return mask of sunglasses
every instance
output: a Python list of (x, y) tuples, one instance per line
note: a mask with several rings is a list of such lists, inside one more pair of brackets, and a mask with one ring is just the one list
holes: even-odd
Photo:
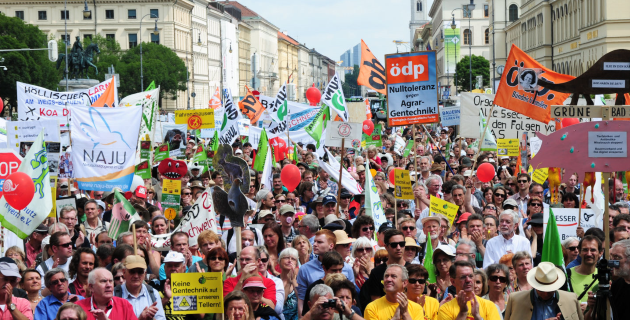
[(67, 242), (69, 243), (60, 244), (57, 246), (67, 248), (72, 246), (72, 242)]
[(192, 195), (192, 193), (188, 192), (182, 194), (186, 196), (188, 195)]
[(490, 276), (489, 279), (492, 282), (496, 282), (498, 280), (502, 283), (507, 283), (507, 277), (503, 276)]
[(144, 274), (145, 270), (140, 268), (136, 268), (128, 270), (131, 274), (141, 275)]
[(528, 183), (528, 180), (519, 180), (516, 182), (521, 183)]
[(404, 248), (406, 244), (405, 240), (400, 242), (392, 242), (388, 244), (390, 247), (390, 248), (394, 249), (400, 246), (402, 248)]
[(364, 248), (359, 248), (355, 249), (355, 251), (361, 253), (368, 252), (372, 252), (373, 249), (370, 247), (366, 247)]
[(531, 203), (528, 205), (532, 206), (537, 207), (542, 207), (542, 204), (540, 203)]
[(468, 157), (470, 157), (474, 156), (474, 154), (467, 154)]
[(404, 231), (412, 231), (416, 229), (416, 227), (414, 226), (407, 226), (400, 228)]
[(280, 203), (284, 203), (287, 201), (285, 200), (276, 200), (276, 202)]
[(421, 279), (409, 278), (408, 280), (410, 284), (416, 284), (416, 283), (420, 284), (424, 284), (426, 283), (426, 279), (422, 279), (421, 277)]
[(260, 258), (261, 262), (266, 263), (267, 263), (269, 259), (267, 258)]
[(362, 230), (362, 232), (374, 231), (375, 229), (375, 227), (373, 226), (369, 226), (371, 227), (364, 227), (360, 230)]
[(226, 260), (222, 257), (215, 256), (213, 257), (209, 257), (208, 260), (211, 261), (224, 261)]
[(489, 206), (484, 209), (491, 210), (496, 210), (496, 207)]
[(375, 264), (378, 264), (385, 263), (389, 260), (387, 259), (389, 258), (385, 257), (380, 259), (375, 259)]
[(570, 246), (572, 247), (568, 247), (569, 252), (570, 251), (573, 251), (578, 250), (578, 246)]
[(515, 186), (517, 184), (511, 183), (507, 183), (506, 186), (511, 187), (511, 186)]
[(55, 286), (61, 283), (65, 283), (69, 280), (65, 278), (61, 278), (63, 279), (59, 279), (51, 282), (51, 285), (54, 286)]
[(497, 197), (505, 198), (505, 194), (499, 194), (495, 193), (494, 196)]

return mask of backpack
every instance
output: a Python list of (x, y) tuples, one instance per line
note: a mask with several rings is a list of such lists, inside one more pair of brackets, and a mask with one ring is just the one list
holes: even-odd
[[(153, 288), (145, 283), (143, 283), (148, 292), (152, 303), (156, 302), (157, 300), (154, 294), (153, 289)], [(122, 287), (119, 285), (115, 287), (114, 292), (114, 296), (122, 298)]]

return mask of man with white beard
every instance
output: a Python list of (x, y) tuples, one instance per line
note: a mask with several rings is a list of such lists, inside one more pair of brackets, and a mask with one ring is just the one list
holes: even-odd
[[(440, 244), (448, 246), (448, 243), (440, 242), (438, 238), (439, 238), (440, 230), (441, 228), (440, 215), (426, 217), (421, 220), (423, 226), (422, 230), (426, 236), (426, 241), (430, 241), (434, 251)], [(422, 261), (426, 254), (426, 250), (427, 242), (425, 242), (420, 244), (421, 247), (419, 251), (420, 252), (419, 261)], [(455, 250), (453, 247), (453, 253)]]
[(508, 209), (503, 211), (499, 216), (499, 235), (487, 241), (483, 266), (484, 270), (488, 266), (495, 263), (499, 263), (500, 258), (504, 255), (510, 253), (515, 253), (521, 251), (531, 251), (529, 240), (522, 236), (516, 235), (514, 232), (516, 226), (519, 220), (518, 214), (514, 211)]

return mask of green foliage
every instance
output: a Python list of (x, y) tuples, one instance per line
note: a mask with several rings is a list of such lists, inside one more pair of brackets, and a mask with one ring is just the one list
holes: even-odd
[[(17, 102), (16, 81), (27, 83), (47, 88), (56, 88), (62, 77), (54, 70), (53, 63), (48, 60), (48, 52), (44, 50), (40, 51), (2, 52), (0, 57), (5, 59), (2, 65), (7, 66), (8, 70), (4, 71), (0, 68), (0, 97), (2, 97), (10, 108), (5, 108), (5, 110), (10, 109), (17, 111)], [(8, 17), (0, 12), (0, 49), (45, 48), (47, 48), (47, 37), (37, 26), (26, 24), (20, 19), (15, 17)]]
[[(472, 88), (475, 89), (476, 80), (476, 76), (481, 75), (483, 76), (483, 85), (487, 88), (490, 84), (490, 76), (489, 61), (481, 56), (472, 55)], [(456, 68), (456, 86), (458, 87), (458, 91), (469, 91), (470, 77), (470, 73), (469, 56), (465, 56), (457, 63)]]
[(354, 65), (354, 68), (352, 72), (345, 75), (345, 80), (342, 85), (343, 91), (346, 98), (352, 96), (361, 96), (361, 91), (357, 81), (359, 74), (360, 69), (358, 65)]

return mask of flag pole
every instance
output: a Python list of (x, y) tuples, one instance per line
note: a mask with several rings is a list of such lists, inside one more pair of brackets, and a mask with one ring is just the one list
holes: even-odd
[(136, 232), (136, 228), (135, 224), (132, 224), (133, 239), (133, 243), (134, 255), (137, 255), (137, 241)]
[[(477, 160), (483, 146), (486, 131), (492, 117), (492, 113), (495, 106), (494, 102), (492, 106), (490, 109), (486, 123), (486, 127), (484, 128), (483, 129), (480, 142), (479, 145), (477, 155), (475, 158), (471, 171), (472, 172), (471, 177), (472, 177), (473, 173), (476, 177), (475, 171), (475, 167), (477, 163)], [(483, 122), (481, 125), (482, 125), (483, 128)], [(461, 149), (460, 147), (460, 151), (461, 153)]]
[[(339, 172), (338, 189), (337, 198), (337, 206), (336, 213), (339, 218), (340, 215), (340, 208), (339, 210), (340, 205), (339, 204), (342, 186), (343, 161), (344, 157), (345, 149), (345, 138), (341, 138), (341, 157), (339, 163), (340, 167)], [(367, 171), (366, 174), (368, 174)]]

